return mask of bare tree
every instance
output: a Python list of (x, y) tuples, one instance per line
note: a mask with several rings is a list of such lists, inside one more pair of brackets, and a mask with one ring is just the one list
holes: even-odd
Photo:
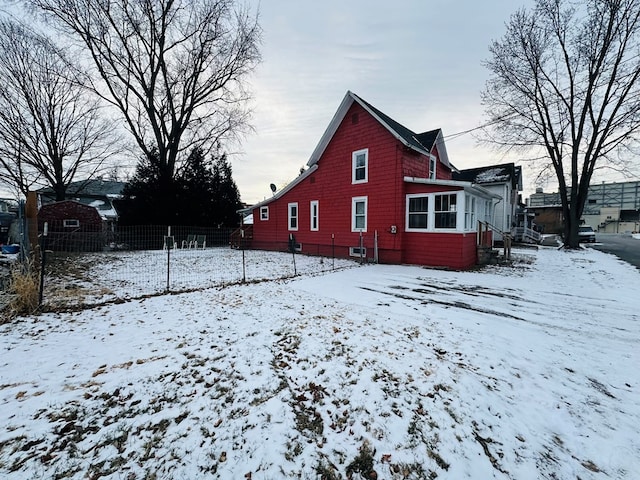
[(193, 148), (202, 148), (205, 152), (219, 141), (240, 133), (248, 124), (246, 77), (260, 61), (259, 46), (261, 33), (257, 17), (251, 16), (247, 8), (238, 8), (233, 0), (31, 0), (32, 4), (52, 17), (78, 40), (88, 52), (100, 80), (94, 84), (95, 91), (122, 112), (128, 129), (133, 135), (139, 147), (150, 161), (158, 161), (161, 173), (168, 179), (172, 179), (179, 164)]
[(84, 76), (49, 39), (13, 21), (0, 20), (0, 43), (4, 46), (0, 50), (0, 105), (0, 180), (24, 194), (35, 185), (48, 185), (55, 191), (57, 200), (64, 199), (66, 189), (76, 176), (91, 177), (113, 150), (114, 140), (107, 123), (103, 119), (98, 105), (83, 86)]
[(572, 249), (579, 246), (578, 229), (592, 175), (599, 168), (623, 168), (637, 142), (640, 123), (640, 0), (536, 0), (536, 6), (529, 11), (523, 9), (511, 16), (504, 37), (490, 46), (491, 58), (486, 64), (492, 75), (482, 96), (492, 128), (485, 140), (506, 150), (537, 151), (543, 162), (540, 173), (552, 172), (558, 182), (565, 222), (564, 237), (565, 246)]

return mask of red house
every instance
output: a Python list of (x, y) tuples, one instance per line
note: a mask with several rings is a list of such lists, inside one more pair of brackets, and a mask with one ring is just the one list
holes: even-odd
[(478, 221), (489, 222), (494, 203), (499, 197), (485, 189), (470, 182), (452, 180), (453, 167), (449, 161), (441, 129), (416, 134), (392, 119), (353, 93), (348, 91), (308, 162), (308, 167), (292, 182), (269, 199), (247, 208), (243, 213), (253, 213), (253, 226), (246, 228), (245, 243), (249, 237), (252, 248), (283, 251), (292, 248), (307, 254), (340, 257), (357, 257), (382, 263), (427, 265), (464, 269), (474, 266), (478, 260), (477, 246), (479, 237), (486, 240), (486, 233), (479, 234)]

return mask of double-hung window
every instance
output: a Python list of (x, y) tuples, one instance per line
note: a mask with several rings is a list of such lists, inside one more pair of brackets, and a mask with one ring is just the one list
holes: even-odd
[(465, 230), (474, 230), (476, 221), (476, 197), (468, 194), (465, 197)]
[(367, 197), (353, 197), (352, 200), (352, 232), (367, 232)]
[(288, 229), (291, 231), (298, 231), (298, 203), (288, 203)]
[(368, 180), (368, 149), (362, 149), (364, 150), (359, 150), (352, 153), (352, 184), (362, 183), (366, 183)]
[(489, 223), (493, 223), (493, 202), (490, 200), (486, 200), (485, 203), (485, 211), (484, 220)]
[(408, 196), (407, 209), (407, 230), (426, 230), (428, 227), (428, 196), (412, 195)]
[(267, 206), (264, 206), (260, 207), (260, 219), (261, 221), (265, 221), (269, 220), (269, 207)]
[(319, 202), (316, 200), (310, 202), (310, 231), (319, 231)]
[(435, 194), (434, 219), (434, 227), (437, 229), (456, 229), (457, 209), (457, 194), (454, 193), (450, 194)]
[(430, 155), (429, 158), (429, 179), (431, 180), (435, 180), (436, 178), (436, 158), (434, 155)]

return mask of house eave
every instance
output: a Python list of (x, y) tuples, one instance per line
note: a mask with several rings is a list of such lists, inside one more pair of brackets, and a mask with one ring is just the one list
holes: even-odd
[(501, 199), (502, 197), (477, 184), (470, 182), (452, 180), (434, 179), (436, 180), (425, 178), (404, 176), (404, 183), (425, 184), (425, 185), (448, 186), (462, 188), (463, 190), (486, 198)]
[(236, 213), (243, 214), (249, 213), (255, 209), (260, 207), (265, 206), (281, 197), (292, 189), (317, 170), (318, 166), (316, 165), (312, 165), (295, 179), (279, 191), (277, 192), (271, 197), (248, 207), (236, 211), (238, 212)]

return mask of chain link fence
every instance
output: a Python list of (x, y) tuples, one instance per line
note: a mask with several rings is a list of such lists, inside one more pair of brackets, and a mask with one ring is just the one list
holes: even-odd
[(47, 225), (46, 233), (43, 225), (40, 235), (42, 278), (41, 304), (44, 310), (72, 309), (171, 292), (175, 293), (221, 286), (229, 284), (287, 278), (299, 275), (313, 274), (358, 265), (355, 261), (324, 256), (300, 255), (294, 251), (284, 252), (230, 248), (229, 241), (232, 229), (149, 226), (127, 227), (114, 227), (106, 231), (81, 231), (71, 228), (66, 231), (64, 225)]

